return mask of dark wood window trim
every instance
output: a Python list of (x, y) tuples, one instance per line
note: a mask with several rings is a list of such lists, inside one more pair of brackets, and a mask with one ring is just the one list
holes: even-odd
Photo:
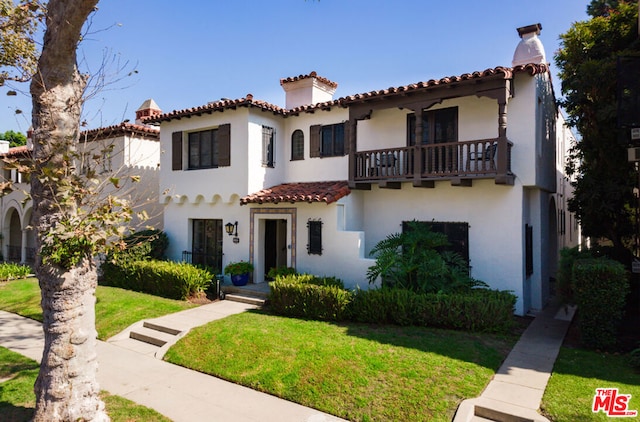
[(309, 239), (307, 247), (308, 253), (310, 255), (314, 254), (318, 255), (322, 255), (322, 224), (323, 224), (321, 220), (308, 220), (307, 225), (308, 229), (308, 233)]
[[(190, 132), (187, 133), (187, 156), (188, 158), (187, 169), (192, 170), (216, 168), (230, 165), (230, 124), (224, 124), (217, 128)], [(178, 166), (178, 148), (180, 151), (180, 170), (182, 167), (182, 132), (175, 132), (174, 134), (172, 150), (174, 155), (172, 168), (176, 170)]]
[(177, 171), (183, 169), (183, 160), (182, 156), (183, 152), (182, 141), (182, 132), (172, 132), (172, 171)]
[(310, 157), (341, 157), (348, 154), (349, 132), (349, 127), (347, 122), (327, 125), (315, 125), (310, 127)]
[(304, 160), (304, 134), (302, 130), (298, 129), (293, 132), (291, 138), (291, 161), (300, 160)]

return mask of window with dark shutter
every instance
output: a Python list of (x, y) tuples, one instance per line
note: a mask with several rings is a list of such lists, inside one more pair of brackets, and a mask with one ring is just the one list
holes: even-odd
[(230, 165), (229, 149), (230, 145), (230, 125), (226, 124), (218, 127), (219, 128), (188, 133), (188, 143), (187, 147), (188, 153), (188, 170), (202, 169), (213, 168)]
[(182, 170), (182, 132), (172, 132), (172, 171)]
[(217, 144), (218, 150), (218, 166), (230, 166), (230, 153), (231, 155), (230, 146), (230, 124), (224, 124), (219, 126), (218, 131), (218, 140)]
[(309, 240), (307, 247), (309, 255), (313, 254), (322, 255), (322, 221), (318, 220), (309, 220), (307, 223)]
[(320, 157), (321, 155), (320, 143), (321, 139), (321, 135), (322, 125), (314, 125), (310, 127), (310, 157), (314, 158), (315, 157)]
[(534, 271), (533, 256), (533, 227), (527, 224), (525, 226), (525, 237), (526, 269), (526, 276), (532, 275)]

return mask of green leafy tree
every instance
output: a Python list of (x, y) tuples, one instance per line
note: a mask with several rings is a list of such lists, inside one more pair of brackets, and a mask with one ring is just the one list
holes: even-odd
[(618, 56), (640, 56), (640, 43), (638, 37), (638, 3), (633, 1), (593, 0), (586, 10), (591, 17), (588, 21), (577, 22), (565, 33), (561, 35), (561, 47), (554, 57), (559, 69), (564, 98), (560, 102), (569, 115), (568, 122), (581, 134), (581, 139), (573, 146), (567, 167), (568, 174), (576, 176), (574, 197), (569, 201), (569, 209), (577, 214), (585, 236), (608, 239), (612, 244), (616, 258), (628, 262), (631, 254), (631, 242), (634, 231), (633, 207), (637, 201), (632, 194), (637, 177), (633, 165), (627, 162), (627, 141), (619, 132), (617, 126), (616, 77)]
[(25, 135), (21, 133), (10, 130), (0, 134), (0, 139), (10, 142), (10, 147), (16, 147), (26, 145), (27, 139)]

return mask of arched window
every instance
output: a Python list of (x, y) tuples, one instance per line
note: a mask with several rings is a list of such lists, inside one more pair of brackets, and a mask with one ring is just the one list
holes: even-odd
[(291, 160), (304, 160), (304, 135), (302, 131), (298, 129), (293, 132), (291, 140)]

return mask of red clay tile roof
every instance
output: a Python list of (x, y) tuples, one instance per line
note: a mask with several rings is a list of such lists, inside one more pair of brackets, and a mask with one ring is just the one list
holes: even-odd
[(137, 135), (145, 138), (159, 140), (159, 130), (158, 128), (145, 125), (134, 124), (126, 122), (119, 123), (121, 124), (111, 126), (94, 129), (81, 132), (80, 137), (80, 141), (93, 141), (107, 139), (119, 136), (123, 136), (128, 134)]
[[(445, 86), (469, 81), (476, 82), (486, 78), (496, 78), (511, 79), (515, 73), (527, 73), (532, 76), (550, 72), (547, 64), (527, 64), (513, 67), (497, 67), (456, 76), (445, 77), (437, 80), (433, 79), (423, 82), (419, 82), (403, 86), (393, 87), (387, 89), (352, 95), (334, 100), (310, 105), (305, 105), (288, 110), (261, 100), (254, 100), (252, 95), (248, 93), (245, 98), (230, 100), (226, 99), (210, 103), (204, 106), (174, 111), (145, 119), (145, 123), (157, 123), (185, 117), (198, 116), (240, 107), (254, 107), (287, 117), (305, 112), (312, 113), (318, 110), (329, 110), (333, 107), (347, 107), (353, 103), (396, 95), (406, 95), (412, 92), (424, 91), (441, 86)], [(315, 71), (308, 75), (302, 75), (297, 77), (282, 79), (281, 83), (312, 77)]]
[(281, 79), (280, 82), (281, 85), (309, 78), (315, 78), (321, 82), (333, 88), (337, 88), (338, 84), (326, 78), (317, 75), (316, 71), (312, 71), (309, 75), (301, 75), (294, 77), (290, 77)]
[(28, 155), (31, 153), (31, 149), (25, 145), (23, 146), (13, 147), (9, 148), (8, 152), (4, 154), (1, 154), (1, 156), (6, 157), (18, 156), (23, 155)]
[(264, 203), (271, 203), (276, 204), (282, 202), (288, 202), (292, 203), (299, 202), (322, 202), (329, 204), (337, 201), (341, 198), (351, 193), (347, 181), (330, 181), (328, 182), (310, 182), (288, 183), (279, 185), (245, 196), (240, 199), (240, 204), (245, 205), (251, 203), (263, 204)]

